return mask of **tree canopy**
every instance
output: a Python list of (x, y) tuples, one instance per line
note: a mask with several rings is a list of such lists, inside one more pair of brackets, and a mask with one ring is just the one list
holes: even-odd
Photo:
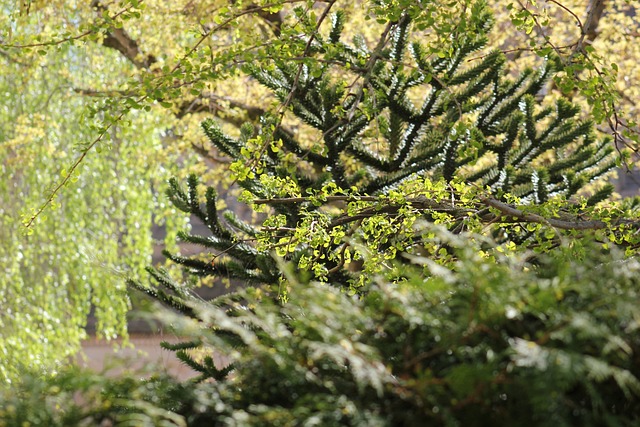
[[(0, 375), (18, 385), (9, 393), (0, 390), (0, 421), (10, 425), (126, 422), (172, 425), (415, 425), (428, 421), (436, 425), (636, 425), (640, 414), (637, 284), (638, 215), (635, 200), (614, 201), (611, 186), (602, 181), (615, 167), (633, 159), (635, 131), (634, 111), (620, 89), (635, 77), (625, 58), (616, 57), (611, 23), (627, 22), (633, 38), (632, 5), (591, 0), (585, 10), (570, 2), (425, 1), (313, 2), (109, 2), (97, 0), (87, 3), (33, 1), (6, 6), (0, 52), (12, 74), (1, 76), (7, 98), (0, 149), (3, 171), (3, 236), (0, 260), (8, 273), (0, 289), (3, 302)], [(56, 370), (56, 361), (76, 351), (89, 310), (95, 307), (99, 333), (108, 338), (124, 335), (129, 299), (125, 284), (164, 305), (155, 309), (186, 341), (163, 345), (200, 375), (187, 383), (167, 377), (109, 379), (80, 371)], [(150, 263), (152, 223), (167, 226), (167, 265), (143, 268)], [(209, 302), (193, 293), (199, 285), (221, 286), (224, 280), (236, 280), (241, 289)], [(247, 216), (229, 208), (220, 193), (228, 190), (252, 211)], [(189, 257), (182, 254), (174, 240), (203, 246), (203, 251)], [(190, 217), (206, 225), (206, 235), (189, 232), (184, 219)], [(222, 353), (229, 363), (219, 366), (212, 355)], [(623, 53), (634, 56), (634, 44)]]
[[(6, 71), (0, 81), (7, 99), (2, 114), (2, 231), (0, 263), (6, 273), (0, 286), (0, 298), (8, 303), (0, 316), (2, 357), (1, 374), (5, 379), (14, 378), (21, 364), (46, 367), (77, 350), (89, 311), (95, 306), (99, 333), (108, 338), (125, 334), (125, 315), (129, 305), (123, 278), (139, 279), (152, 251), (151, 223), (166, 224), (169, 247), (186, 219), (162, 197), (168, 177), (196, 174), (202, 184), (245, 182), (252, 175), (264, 178), (251, 200), (255, 205), (273, 205), (276, 212), (260, 236), (266, 272), (276, 269), (270, 250), (293, 252), (321, 278), (347, 259), (346, 226), (331, 228), (337, 234), (309, 234), (310, 227), (299, 227), (321, 248), (329, 240), (330, 265), (296, 251), (294, 227), (298, 220), (323, 220), (317, 205), (346, 204), (352, 217), (387, 205), (414, 220), (423, 200), (436, 200), (443, 224), (470, 226), (463, 212), (488, 210), (485, 221), (516, 217), (531, 225), (541, 247), (556, 245), (549, 223), (583, 221), (589, 200), (567, 207), (566, 200), (539, 193), (543, 190), (571, 196), (576, 189), (608, 169), (611, 163), (600, 163), (601, 169), (590, 169), (589, 154), (600, 162), (608, 153), (603, 136), (589, 133), (580, 120), (590, 118), (621, 147), (633, 148), (637, 45), (633, 5), (591, 1), (588, 11), (581, 2), (517, 2), (489, 4), (499, 30), (487, 34), (488, 41), (471, 56), (459, 54), (462, 41), (485, 25), (480, 1), (463, 0), (446, 3), (381, 1), (365, 2), (175, 2), (145, 1), (101, 2), (7, 2), (3, 7), (0, 58)], [(474, 75), (447, 76), (447, 66), (456, 61), (498, 84), (503, 77), (520, 90), (517, 75), (528, 89), (508, 97), (523, 110), (510, 124), (518, 136), (530, 118), (565, 120), (567, 151), (536, 154), (538, 163), (525, 172), (515, 162), (506, 193), (521, 185), (513, 200), (482, 191), (494, 180), (480, 159), (475, 170), (462, 164), (507, 151), (490, 147), (511, 139), (476, 132), (472, 108), (484, 86), (466, 84)], [(402, 181), (389, 166), (408, 166), (408, 172), (420, 172), (420, 166), (396, 163), (399, 157), (377, 158), (377, 154), (411, 145), (391, 136), (411, 126), (421, 93), (412, 90), (441, 86), (433, 98), (444, 118), (461, 113), (457, 126), (433, 128), (433, 140), (455, 132), (471, 132), (461, 158), (447, 165), (432, 164), (429, 168), (444, 166), (439, 173), (404, 183), (399, 192), (375, 191), (374, 184), (384, 188), (384, 179)], [(364, 120), (373, 129), (368, 136), (374, 154), (367, 154), (366, 168), (345, 158), (345, 173), (361, 176), (337, 181), (336, 169), (306, 171), (315, 193), (299, 193), (285, 177), (287, 168), (309, 168), (326, 152), (308, 149), (334, 124), (314, 122), (313, 110), (300, 122), (305, 100), (290, 96), (317, 82), (334, 91), (334, 121)], [(635, 218), (628, 205), (589, 210), (588, 219), (603, 225), (595, 238), (635, 248), (634, 231), (616, 217)], [(413, 64), (402, 62), (412, 44), (398, 46), (397, 28), (407, 16), (423, 45)], [(381, 257), (393, 258), (406, 242), (383, 242), (380, 232), (399, 233), (378, 214), (368, 230), (382, 248)], [(565, 182), (566, 174), (542, 173), (545, 163), (564, 158), (567, 152), (579, 156), (559, 165), (577, 173)], [(526, 198), (547, 203), (542, 211), (530, 212), (519, 205)], [(403, 103), (376, 95), (393, 89), (406, 91)], [(262, 202), (256, 198), (308, 198), (297, 204)], [(332, 30), (338, 10), (344, 18), (340, 44)], [(214, 115), (218, 124), (204, 126), (215, 147), (200, 132), (199, 122)], [(348, 155), (366, 156), (361, 148), (345, 140)], [(537, 169), (539, 189), (523, 185)], [(540, 67), (546, 58), (549, 68), (539, 74), (524, 71), (528, 67)], [(382, 259), (367, 257), (365, 269), (383, 265)], [(459, 216), (444, 202), (454, 193)], [(568, 97), (585, 108), (582, 112), (559, 99)], [(175, 201), (180, 200), (179, 181), (170, 188)], [(548, 104), (536, 104), (540, 92), (547, 92)], [(416, 81), (412, 67), (421, 68), (423, 81)], [(427, 195), (410, 188), (428, 186), (433, 186)], [(239, 127), (249, 121), (261, 134)], [(234, 146), (238, 140), (249, 143), (249, 151)], [(375, 115), (390, 103), (395, 112)], [(523, 236), (502, 241), (516, 244), (527, 240)], [(358, 186), (357, 195), (345, 191)], [(233, 175), (224, 172), (231, 162)], [(275, 91), (272, 96), (260, 83)]]

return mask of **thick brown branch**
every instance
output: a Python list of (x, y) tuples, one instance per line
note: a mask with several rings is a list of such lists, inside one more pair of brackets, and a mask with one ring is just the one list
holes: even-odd
[[(267, 204), (271, 205), (278, 204), (294, 204), (307, 202), (311, 202), (313, 200), (308, 197), (291, 197), (289, 198), (258, 199), (254, 199), (253, 203), (258, 205)], [(379, 200), (379, 198), (372, 196), (327, 196), (321, 199), (328, 202), (343, 201), (361, 201), (374, 202)]]
[[(147, 54), (143, 54), (140, 49), (138, 44), (124, 29), (112, 27), (106, 34), (103, 40), (103, 45), (116, 50), (122, 54), (125, 58), (131, 62), (138, 68), (148, 69), (153, 63), (158, 62), (154, 55)], [(94, 0), (91, 5), (99, 12), (103, 12), (107, 8), (98, 0)]]
[(126, 31), (121, 28), (114, 28), (107, 32), (103, 40), (103, 45), (106, 47), (112, 48), (118, 51), (138, 68), (142, 68), (147, 69), (158, 60), (152, 55), (143, 55), (136, 41), (129, 36)]
[(590, 42), (594, 41), (598, 34), (597, 30), (605, 9), (606, 4), (606, 0), (590, 0), (587, 10), (587, 17), (583, 25), (583, 32), (586, 37)]
[[(462, 218), (475, 211), (470, 209), (460, 208), (452, 204), (440, 202), (421, 196), (407, 200), (407, 201), (413, 208), (420, 211), (445, 212), (456, 218)], [(393, 204), (385, 206), (376, 206), (363, 209), (354, 215), (345, 215), (337, 217), (330, 223), (329, 228), (333, 228), (359, 220), (381, 214), (394, 216), (398, 214), (403, 205)], [(367, 195), (367, 198), (372, 197)]]
[[(149, 69), (153, 64), (157, 62), (157, 58), (151, 54), (146, 54), (142, 52), (138, 44), (124, 29), (112, 27), (106, 34), (103, 40), (103, 45), (116, 50), (137, 67), (141, 69)], [(281, 11), (274, 13), (268, 11), (254, 4), (250, 4), (245, 9), (247, 13), (255, 13), (266, 22), (273, 31), (276, 37), (280, 35), (282, 23), (284, 18)], [(93, 0), (92, 5), (98, 12), (102, 12), (106, 10), (106, 6), (102, 4), (100, 0)], [(230, 2), (235, 4), (235, 1)]]
[(93, 97), (119, 97), (117, 96), (128, 97), (134, 96), (137, 94), (131, 91), (115, 90), (102, 90), (88, 89), (75, 87), (71, 89), (74, 91), (74, 92), (84, 96)]
[[(276, 13), (270, 12), (252, 3), (247, 6), (246, 9), (255, 10), (257, 9), (257, 15), (265, 21), (269, 26), (272, 30), (275, 36), (279, 37), (281, 33), (281, 28), (284, 20), (284, 16), (282, 11), (274, 12)], [(236, 0), (231, 0), (232, 5), (236, 3)]]
[[(107, 32), (103, 40), (103, 45), (116, 50), (139, 69), (149, 69), (157, 60), (153, 54), (144, 54), (136, 41), (123, 29), (114, 27)], [(185, 102), (179, 106), (176, 115), (179, 119), (191, 113), (206, 112), (216, 113), (220, 108), (217, 100), (223, 100), (232, 108), (244, 110), (251, 121), (255, 121), (266, 112), (263, 109), (241, 103), (232, 99), (220, 98), (214, 95), (205, 95)], [(282, 12), (272, 13), (252, 3), (245, 8), (246, 13), (255, 13), (270, 24), (276, 36), (280, 34), (280, 29), (284, 18)], [(99, 13), (107, 8), (98, 0), (93, 0), (92, 5)], [(82, 90), (81, 94), (97, 96), (101, 94), (88, 90)], [(234, 124), (242, 125), (242, 121)]]

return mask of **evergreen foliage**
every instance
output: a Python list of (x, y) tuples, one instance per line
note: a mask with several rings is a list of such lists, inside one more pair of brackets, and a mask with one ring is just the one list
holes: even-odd
[[(504, 240), (546, 248), (549, 238), (539, 235), (540, 228), (504, 227), (514, 221), (485, 202), (486, 198), (540, 207), (550, 216), (574, 215), (609, 196), (612, 186), (605, 186), (584, 200), (575, 197), (582, 188), (614, 167), (609, 139), (597, 141), (591, 122), (578, 119), (579, 109), (562, 98), (550, 104), (539, 95), (553, 67), (550, 61), (540, 70), (528, 70), (513, 80), (504, 75), (505, 56), (493, 50), (473, 60), (469, 59), (484, 47), (492, 18), (479, 2), (466, 30), (453, 39), (450, 57), (428, 58), (425, 47), (412, 37), (411, 20), (405, 15), (390, 27), (388, 48), (369, 50), (361, 43), (349, 44), (340, 41), (343, 16), (337, 12), (327, 41), (318, 34), (309, 45), (318, 62), (275, 61), (270, 69), (247, 66), (246, 71), (272, 91), (293, 115), (284, 117), (264, 116), (258, 128), (246, 123), (237, 139), (226, 135), (210, 118), (201, 125), (215, 147), (233, 159), (232, 172), (254, 210), (270, 214), (260, 226), (245, 223), (231, 213), (221, 220), (217, 212), (215, 190), (207, 189), (203, 208), (195, 176), (189, 179), (186, 191), (173, 179), (168, 195), (178, 208), (199, 218), (209, 227), (211, 237), (180, 234), (181, 240), (203, 246), (213, 254), (207, 258), (165, 254), (173, 261), (184, 266), (191, 275), (233, 278), (249, 284), (276, 283), (282, 276), (271, 255), (274, 251), (321, 280), (359, 289), (384, 261), (396, 258), (398, 252), (443, 254), (437, 246), (424, 247), (425, 236), (416, 235), (411, 227), (420, 218), (444, 224), (453, 231), (486, 229)], [(352, 76), (363, 80), (359, 91), (346, 84)], [(310, 127), (304, 139), (292, 126)], [(353, 241), (364, 242), (366, 255)], [(352, 269), (366, 273), (354, 276)]]
[[(376, 52), (343, 43), (334, 58), (366, 81), (359, 93), (347, 93), (336, 70), (320, 60), (320, 70), (278, 62), (269, 70), (248, 69), (252, 75), (272, 90), (297, 118), (317, 131), (318, 139), (299, 140), (286, 121), (264, 116), (259, 129), (244, 125), (239, 138), (228, 137), (210, 120), (202, 126), (216, 148), (237, 160), (231, 168), (256, 211), (265, 204), (271, 211), (260, 227), (248, 224), (229, 214), (222, 221), (216, 209), (216, 194), (210, 187), (201, 199), (197, 177), (189, 178), (186, 191), (174, 180), (168, 195), (179, 209), (199, 217), (213, 234), (209, 238), (181, 233), (182, 240), (203, 245), (214, 253), (213, 258), (166, 255), (193, 276), (229, 277), (265, 287), (248, 288), (208, 303), (192, 295), (190, 288), (160, 271), (150, 270), (161, 289), (130, 283), (183, 314), (167, 316), (188, 342), (165, 346), (197, 372), (198, 393), (189, 396), (185, 415), (194, 426), (203, 421), (218, 425), (505, 425), (634, 425), (640, 415), (635, 294), (637, 263), (599, 249), (584, 239), (567, 243), (550, 225), (574, 224), (578, 208), (587, 210), (610, 192), (608, 186), (588, 199), (576, 197), (579, 189), (612, 168), (608, 145), (595, 139), (591, 123), (578, 121), (576, 107), (560, 99), (552, 109), (536, 98), (550, 69), (528, 71), (512, 82), (502, 74), (503, 56), (489, 52), (475, 66), (465, 66), (467, 58), (484, 44), (482, 30), (455, 40), (452, 58), (427, 60), (419, 44), (410, 40), (410, 20), (403, 16), (393, 27), (391, 48)], [(329, 48), (319, 36), (310, 46), (318, 56)], [(329, 40), (337, 44), (341, 18), (337, 14)], [(229, 365), (215, 366), (212, 353), (227, 355)], [(362, 262), (359, 270), (348, 267), (349, 256)], [(410, 48), (416, 67), (405, 65)], [(416, 93), (425, 94), (424, 103), (415, 104)], [(478, 23), (489, 20), (478, 10)]]
[[(389, 47), (384, 43), (369, 51), (363, 43), (340, 43), (341, 15), (337, 14), (326, 42), (320, 33), (309, 39), (305, 51), (319, 61), (295, 63), (274, 61), (272, 69), (246, 69), (273, 92), (294, 115), (265, 116), (257, 129), (246, 124), (237, 139), (226, 135), (210, 120), (202, 126), (216, 148), (234, 159), (231, 169), (253, 208), (269, 213), (261, 224), (249, 224), (230, 213), (219, 217), (215, 190), (208, 188), (202, 196), (196, 176), (189, 178), (186, 189), (173, 179), (168, 194), (176, 208), (200, 218), (212, 234), (207, 237), (181, 233), (182, 240), (204, 246), (213, 253), (190, 257), (166, 253), (190, 277), (226, 277), (252, 286), (206, 303), (193, 294), (193, 279), (181, 283), (164, 270), (148, 269), (157, 287), (128, 282), (175, 311), (161, 313), (187, 341), (179, 344), (162, 344), (200, 375), (185, 384), (162, 377), (145, 381), (103, 380), (75, 383), (73, 377), (55, 376), (44, 389), (27, 382), (16, 396), (3, 394), (0, 420), (11, 426), (46, 420), (50, 424), (105, 422), (154, 422), (167, 425), (485, 426), (634, 426), (640, 419), (639, 309), (636, 303), (640, 263), (605, 244), (622, 238), (627, 246), (638, 243), (625, 221), (617, 221), (608, 210), (599, 219), (593, 206), (611, 191), (608, 187), (584, 199), (577, 192), (612, 167), (607, 141), (596, 141), (590, 122), (579, 121), (576, 108), (562, 99), (550, 106), (538, 97), (552, 66), (508, 80), (503, 71), (504, 57), (492, 51), (471, 64), (467, 59), (482, 47), (490, 19), (479, 2), (463, 32), (452, 34), (450, 54), (432, 59), (411, 35), (410, 19), (404, 15), (388, 25)], [(60, 408), (55, 400), (79, 392), (90, 397), (100, 381), (108, 385), (98, 397)], [(577, 237), (586, 229), (602, 229), (608, 236), (599, 243)], [(314, 129), (307, 140), (294, 131), (297, 125)], [(215, 365), (213, 354), (228, 358), (224, 366)], [(355, 75), (362, 84), (358, 88), (344, 83)]]
[[(261, 114), (266, 90), (237, 71), (240, 63), (264, 64), (267, 71), (273, 59), (306, 66), (298, 81), (322, 75), (323, 63), (337, 80), (348, 74), (346, 91), (358, 99), (373, 99), (376, 66), (411, 50), (414, 38), (391, 52), (389, 38), (404, 13), (412, 17), (410, 33), (418, 29), (426, 63), (438, 55), (446, 62), (454, 53), (450, 43), (462, 40), (465, 32), (478, 33), (477, 4), (488, 3), (494, 10), (500, 31), (493, 32), (489, 44), (519, 58), (506, 64), (512, 79), (533, 56), (560, 55), (554, 63), (553, 87), (580, 103), (584, 113), (611, 131), (618, 148), (638, 141), (634, 114), (638, 90), (636, 67), (640, 46), (632, 37), (620, 37), (620, 28), (637, 30), (633, 3), (600, 2), (587, 13), (586, 2), (504, 2), (495, 0), (462, 0), (447, 2), (396, 0), (371, 0), (312, 2), (305, 0), (274, 0), (267, 3), (218, 0), (144, 0), (70, 2), (65, 0), (3, 2), (1, 62), (5, 71), (0, 78), (4, 98), (0, 134), (1, 195), (0, 296), (4, 308), (0, 320), (0, 378), (16, 382), (25, 366), (37, 366), (46, 372), (79, 348), (88, 313), (97, 313), (97, 332), (107, 337), (125, 336), (125, 313), (129, 306), (119, 273), (136, 275), (149, 261), (153, 243), (150, 226), (167, 224), (166, 244), (173, 245), (175, 229), (184, 226), (184, 218), (154, 196), (167, 176), (179, 173), (182, 179), (194, 171), (202, 181), (224, 186), (230, 181), (223, 167), (196, 166), (188, 160), (194, 146), (199, 155), (208, 157), (196, 125), (209, 113), (229, 126)], [(372, 143), (365, 146), (385, 159), (400, 149), (401, 138), (374, 138), (383, 131), (396, 136), (403, 123), (386, 112), (361, 134)], [(348, 260), (358, 256), (356, 247), (330, 244), (323, 254), (334, 264), (324, 272), (321, 260), (301, 258), (300, 268), (312, 269), (318, 278), (341, 264), (351, 271), (362, 269)], [(347, 46), (340, 44), (340, 25), (329, 31), (330, 12), (343, 8), (348, 18), (344, 35), (362, 31), (363, 38)], [(309, 127), (298, 127), (286, 112), (285, 123), (304, 151), (312, 145), (304, 136)], [(413, 91), (431, 87), (425, 83), (408, 89), (408, 97), (418, 109), (426, 96)], [(405, 53), (401, 70), (409, 76), (416, 61)], [(335, 113), (350, 120), (358, 115), (358, 109)], [(357, 60), (343, 67), (348, 54)], [(313, 175), (318, 172), (309, 165), (304, 172)], [(464, 64), (462, 68), (480, 63), (475, 59)], [(277, 235), (290, 238), (281, 226)], [(393, 242), (402, 248), (412, 241)], [(383, 34), (376, 49), (376, 33)], [(363, 233), (347, 231), (351, 238)], [(316, 243), (327, 237), (316, 234)], [(302, 206), (302, 214), (314, 206)], [(344, 165), (351, 174), (355, 166)], [(249, 229), (236, 221), (233, 226)], [(264, 254), (269, 247), (255, 249)], [(371, 264), (361, 268), (373, 272)], [(579, 212), (582, 219), (591, 213)]]
[[(405, 265), (407, 281), (396, 285), (380, 277), (363, 296), (350, 296), (331, 286), (296, 281), (295, 275), (288, 273), (293, 286), (288, 304), (280, 305), (261, 289), (249, 288), (209, 303), (190, 296), (187, 303), (198, 314), (192, 318), (165, 312), (160, 315), (175, 326), (178, 333), (192, 340), (192, 344), (176, 347), (202, 376), (195, 379), (216, 378), (212, 381), (179, 383), (162, 377), (145, 381), (108, 380), (101, 393), (95, 382), (80, 381), (77, 376), (59, 376), (45, 387), (33, 385), (2, 395), (0, 420), (13, 427), (37, 419), (53, 420), (47, 425), (71, 425), (89, 422), (151, 420), (165, 425), (252, 426), (290, 425), (361, 426), (635, 426), (640, 420), (640, 333), (637, 294), (640, 263), (591, 248), (583, 261), (566, 256), (566, 248), (557, 248), (530, 265), (521, 257), (498, 255), (492, 261), (481, 255), (494, 243), (479, 236), (455, 235), (439, 227), (426, 224), (441, 242), (447, 244), (458, 260), (450, 269), (421, 256), (412, 258), (412, 265)], [(84, 397), (79, 404), (55, 405), (60, 399), (75, 392)], [(224, 354), (229, 364), (215, 367), (207, 355)], [(199, 345), (197, 353), (187, 347)]]

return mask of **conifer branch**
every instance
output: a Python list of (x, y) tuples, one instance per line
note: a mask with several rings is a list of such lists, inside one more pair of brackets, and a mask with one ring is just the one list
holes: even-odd
[[(209, 119), (203, 123), (204, 132), (219, 150), (235, 161), (241, 186), (254, 197), (251, 206), (270, 206), (279, 220), (251, 227), (232, 221), (234, 236), (220, 240), (221, 231), (212, 227), (213, 238), (180, 235), (188, 240), (223, 252), (225, 257), (214, 256), (214, 262), (204, 263), (200, 259), (170, 257), (197, 276), (227, 276), (250, 282), (276, 279), (281, 275), (270, 256), (270, 250), (285, 247), (288, 258), (306, 268), (313, 267), (318, 278), (349, 276), (345, 236), (355, 233), (360, 238), (375, 239), (379, 230), (382, 243), (394, 238), (393, 231), (420, 219), (443, 224), (455, 233), (482, 228), (511, 230), (510, 224), (537, 223), (563, 230), (616, 229), (617, 225), (636, 224), (632, 221), (604, 222), (567, 211), (544, 209), (552, 194), (569, 200), (580, 188), (613, 168), (607, 141), (595, 141), (591, 123), (578, 120), (579, 109), (567, 101), (558, 101), (554, 108), (541, 108), (536, 97), (552, 69), (526, 70), (513, 80), (504, 75), (505, 58), (497, 51), (474, 66), (465, 65), (465, 58), (482, 47), (486, 36), (481, 33), (464, 40), (448, 60), (427, 57), (419, 43), (412, 44), (414, 67), (397, 66), (406, 57), (409, 17), (388, 24), (375, 49), (345, 46), (344, 64), (361, 61), (354, 84), (333, 75), (328, 66), (307, 75), (304, 63), (276, 63), (273, 69), (250, 68), (250, 74), (281, 99), (281, 110), (291, 104), (294, 116), (323, 135), (313, 142), (314, 153), (291, 133), (285, 132), (276, 116), (275, 130), (268, 117), (259, 131), (260, 144), (253, 147), (254, 127), (244, 127), (239, 137), (228, 136)], [(425, 176), (474, 185), (477, 191), (449, 190), (424, 191), (424, 186), (402, 193), (405, 184)], [(307, 24), (315, 28), (306, 40), (303, 56), (320, 56), (327, 43), (317, 33), (331, 2), (320, 19)], [(236, 231), (256, 238), (255, 253), (233, 245)], [(528, 209), (491, 196), (500, 192), (539, 204)], [(177, 207), (190, 212), (198, 210), (188, 202), (197, 199), (195, 194), (174, 199)], [(376, 137), (385, 139), (383, 145), (374, 147), (370, 143), (372, 121), (385, 130)], [(520, 242), (539, 238), (526, 231), (515, 231), (506, 238)], [(415, 86), (424, 89), (425, 98), (417, 103), (407, 95)], [(588, 207), (607, 196), (611, 189), (606, 187), (585, 203)], [(351, 120), (347, 115), (353, 109), (367, 108)], [(392, 61), (387, 61), (388, 41), (393, 40)], [(274, 188), (287, 197), (269, 198)], [(326, 184), (334, 185), (336, 191), (321, 192)], [(472, 111), (480, 111), (476, 119), (464, 117)], [(290, 177), (294, 187), (281, 187)], [(273, 141), (283, 140), (272, 150), (268, 150)], [(472, 166), (477, 159), (484, 159), (482, 166)], [(333, 31), (332, 39), (339, 40), (339, 31)], [(375, 270), (374, 266), (363, 266), (363, 271)], [(315, 242), (329, 237), (327, 245)], [(362, 83), (360, 95), (354, 85)], [(211, 96), (211, 101), (229, 101)], [(208, 218), (218, 217), (214, 210)]]

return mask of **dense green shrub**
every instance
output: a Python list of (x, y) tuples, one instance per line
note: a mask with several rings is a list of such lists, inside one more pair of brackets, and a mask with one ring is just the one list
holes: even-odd
[(169, 376), (158, 374), (147, 380), (141, 379), (142, 373), (138, 372), (133, 376), (122, 375), (116, 378), (76, 368), (67, 367), (59, 372), (44, 378), (40, 375), (25, 373), (20, 383), (11, 388), (0, 389), (0, 426), (66, 426), (125, 425), (138, 426), (185, 425), (181, 412), (192, 399), (193, 388), (186, 384), (181, 384)]
[[(413, 257), (401, 284), (377, 279), (364, 296), (351, 296), (327, 284), (297, 282), (292, 274), (291, 301), (283, 306), (259, 288), (250, 288), (208, 304), (192, 296), (184, 301), (197, 315), (193, 318), (167, 313), (163, 314), (183, 336), (190, 338), (200, 351), (179, 350), (180, 355), (203, 374), (200, 379), (218, 378), (197, 383), (180, 383), (163, 378), (137, 382), (132, 380), (103, 381), (79, 379), (73, 374), (55, 377), (50, 384), (25, 384), (25, 390), (3, 395), (1, 418), (6, 425), (18, 425), (37, 416), (48, 425), (69, 425), (68, 421), (81, 419), (160, 420), (169, 425), (279, 425), (438, 426), (633, 426), (640, 422), (640, 307), (637, 303), (640, 284), (640, 264), (636, 259), (623, 260), (592, 247), (584, 260), (569, 259), (561, 248), (529, 263), (522, 258), (499, 256), (488, 260), (484, 255), (491, 242), (469, 244), (474, 239), (435, 229), (434, 233), (457, 257), (453, 270), (421, 257)], [(228, 369), (217, 369), (205, 355), (222, 352), (230, 362)], [(79, 393), (78, 405), (70, 405), (73, 394)]]

